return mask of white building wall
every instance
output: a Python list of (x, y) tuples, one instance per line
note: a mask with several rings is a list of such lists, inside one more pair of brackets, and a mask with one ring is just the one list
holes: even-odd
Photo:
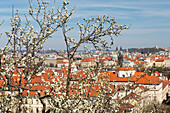
[(148, 93), (146, 95), (149, 101), (150, 100), (152, 102), (156, 101), (160, 103), (162, 103), (163, 99), (162, 98), (162, 83), (158, 84), (160, 85), (143, 85), (143, 86), (148, 88), (150, 90), (146, 92)]
[(57, 66), (58, 68), (65, 67), (69, 65), (68, 63), (58, 63)]
[[(33, 97), (31, 98), (27, 98), (27, 104), (26, 102), (25, 104), (26, 100), (25, 102), (26, 99), (24, 99), (25, 106), (29, 112), (30, 113), (37, 113), (37, 108), (38, 110), (38, 112), (41, 113), (42, 111), (43, 106), (38, 98)], [(46, 99), (44, 101), (46, 104), (47, 109), (49, 106), (50, 106)]]
[(119, 77), (129, 77), (134, 75), (136, 71), (134, 70), (130, 70), (126, 71), (116, 71), (115, 74)]

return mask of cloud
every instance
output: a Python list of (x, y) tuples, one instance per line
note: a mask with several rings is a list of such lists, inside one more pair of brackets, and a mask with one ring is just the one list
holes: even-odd
[(133, 6), (121, 5), (116, 4), (118, 5), (114, 4), (91, 4), (89, 5), (83, 5), (79, 7), (84, 8), (88, 8), (86, 9), (91, 8), (107, 8), (105, 7), (110, 8), (117, 8), (130, 9), (137, 9), (135, 10), (140, 9), (144, 9), (142, 8)]
[[(93, 14), (91, 14), (92, 12), (90, 11), (95, 11), (94, 14), (104, 13), (102, 12), (106, 11), (106, 9), (110, 8), (112, 10), (110, 10), (114, 15), (114, 13), (118, 16), (123, 16), (127, 18), (130, 18), (130, 16), (137, 16), (152, 17), (159, 16), (166, 17), (170, 17), (170, 5), (168, 8), (168, 6), (170, 3), (169, 1), (150, 1), (140, 0), (142, 1), (131, 0), (133, 1), (115, 1), (111, 2), (111, 1), (104, 2), (99, 0), (98, 2), (92, 1), (87, 1), (81, 4), (79, 4), (78, 9), (85, 11), (87, 11), (86, 14), (87, 12), (86, 16), (90, 16)], [(120, 13), (115, 13), (117, 11)], [(100, 9), (102, 10), (97, 10)], [(107, 13), (109, 12), (105, 12)], [(82, 14), (81, 16), (83, 16)], [(92, 10), (89, 10), (90, 9)], [(105, 11), (102, 11), (103, 10)]]
[(136, 15), (137, 13), (142, 16), (153, 17), (170, 17), (170, 9), (164, 9), (166, 10), (161, 9), (163, 10), (159, 9), (160, 10), (155, 9), (157, 10), (148, 10), (138, 11), (137, 10)]
[(111, 17), (112, 18), (117, 17), (115, 18), (123, 19), (127, 19), (131, 18), (130, 14), (126, 14), (126, 12), (115, 12), (109, 11), (111, 12), (101, 11), (79, 11), (75, 12), (72, 18), (79, 18), (84, 17), (82, 18), (96, 17), (106, 15)]
[(98, 7), (102, 8), (103, 7), (109, 7), (118, 8), (133, 9), (144, 9), (141, 7), (145, 6), (146, 7), (150, 5), (159, 5), (157, 6), (164, 5), (170, 5), (170, 2), (168, 1), (160, 1), (152, 0), (148, 1), (144, 0), (136, 1), (138, 0), (131, 0), (129, 1), (125, 0), (113, 1), (115, 0), (111, 1), (110, 0), (108, 1), (98, 0), (97, 2), (94, 0), (93, 1), (85, 0), (87, 1), (81, 4), (79, 4), (79, 7), (83, 8)]

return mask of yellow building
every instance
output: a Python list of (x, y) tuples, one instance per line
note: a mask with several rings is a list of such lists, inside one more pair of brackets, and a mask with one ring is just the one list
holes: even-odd
[(163, 59), (158, 59), (156, 60), (155, 61), (155, 67), (164, 67), (165, 65), (165, 63)]

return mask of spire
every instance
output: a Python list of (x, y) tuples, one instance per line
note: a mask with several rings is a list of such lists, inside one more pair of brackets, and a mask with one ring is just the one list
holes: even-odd
[(116, 47), (116, 51), (118, 51), (118, 47)]
[(144, 54), (144, 49), (142, 49), (141, 52), (141, 54)]
[(128, 49), (126, 49), (126, 52), (128, 52)]
[(120, 51), (122, 51), (122, 45), (120, 48)]
[(123, 63), (123, 56), (121, 51), (119, 51), (118, 56), (118, 64), (121, 68), (123, 66), (122, 61)]

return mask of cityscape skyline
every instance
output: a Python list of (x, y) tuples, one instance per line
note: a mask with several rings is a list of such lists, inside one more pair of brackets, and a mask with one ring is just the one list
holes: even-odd
[[(49, 112), (58, 113), (87, 112), (92, 113), (96, 112), (117, 113), (158, 113), (163, 112), (170, 113), (170, 37), (170, 1), (166, 0), (105, 0), (73, 0), (69, 2), (65, 0), (11, 0), (5, 1), (0, 0), (0, 5), (0, 94), (0, 112), (5, 113), (19, 113), (23, 112), (34, 113), (45, 113)], [(72, 8), (75, 8), (74, 15)], [(55, 7), (53, 3), (57, 3)]]
[[(170, 37), (170, 1), (166, 0), (143, 0), (139, 1), (133, 0), (122, 0), (118, 1), (114, 0), (104, 0), (106, 1), (98, 0), (88, 0), (84, 1), (76, 0), (72, 0), (68, 8), (70, 10), (75, 6), (76, 8), (71, 20), (68, 24), (76, 28), (69, 35), (73, 37), (78, 37), (78, 29), (76, 25), (77, 21), (80, 21), (80, 23), (83, 23), (83, 18), (90, 18), (104, 15), (109, 16), (112, 18), (116, 17), (116, 23), (124, 25), (131, 26), (129, 30), (125, 30), (121, 33), (124, 35), (118, 37), (114, 37), (114, 44), (112, 49), (116, 48), (116, 46), (126, 48), (136, 48), (153, 47), (157, 45), (159, 47), (169, 47)], [(15, 10), (18, 8), (22, 19), (28, 12), (28, 1), (12, 0), (6, 1), (0, 1), (0, 16), (1, 14), (0, 21), (5, 20), (3, 24), (0, 28), (1, 33), (4, 33), (1, 39), (0, 43), (0, 47), (4, 47), (6, 40), (5, 31), (9, 31), (10, 25), (10, 19), (12, 11), (12, 5), (14, 5)], [(63, 37), (60, 29), (57, 34), (53, 35), (53, 38), (47, 40), (47, 41), (44, 45), (44, 49), (53, 48), (61, 50), (65, 48), (64, 43)], [(57, 1), (57, 7), (61, 5), (61, 1)], [(51, 2), (54, 0), (46, 0)]]

